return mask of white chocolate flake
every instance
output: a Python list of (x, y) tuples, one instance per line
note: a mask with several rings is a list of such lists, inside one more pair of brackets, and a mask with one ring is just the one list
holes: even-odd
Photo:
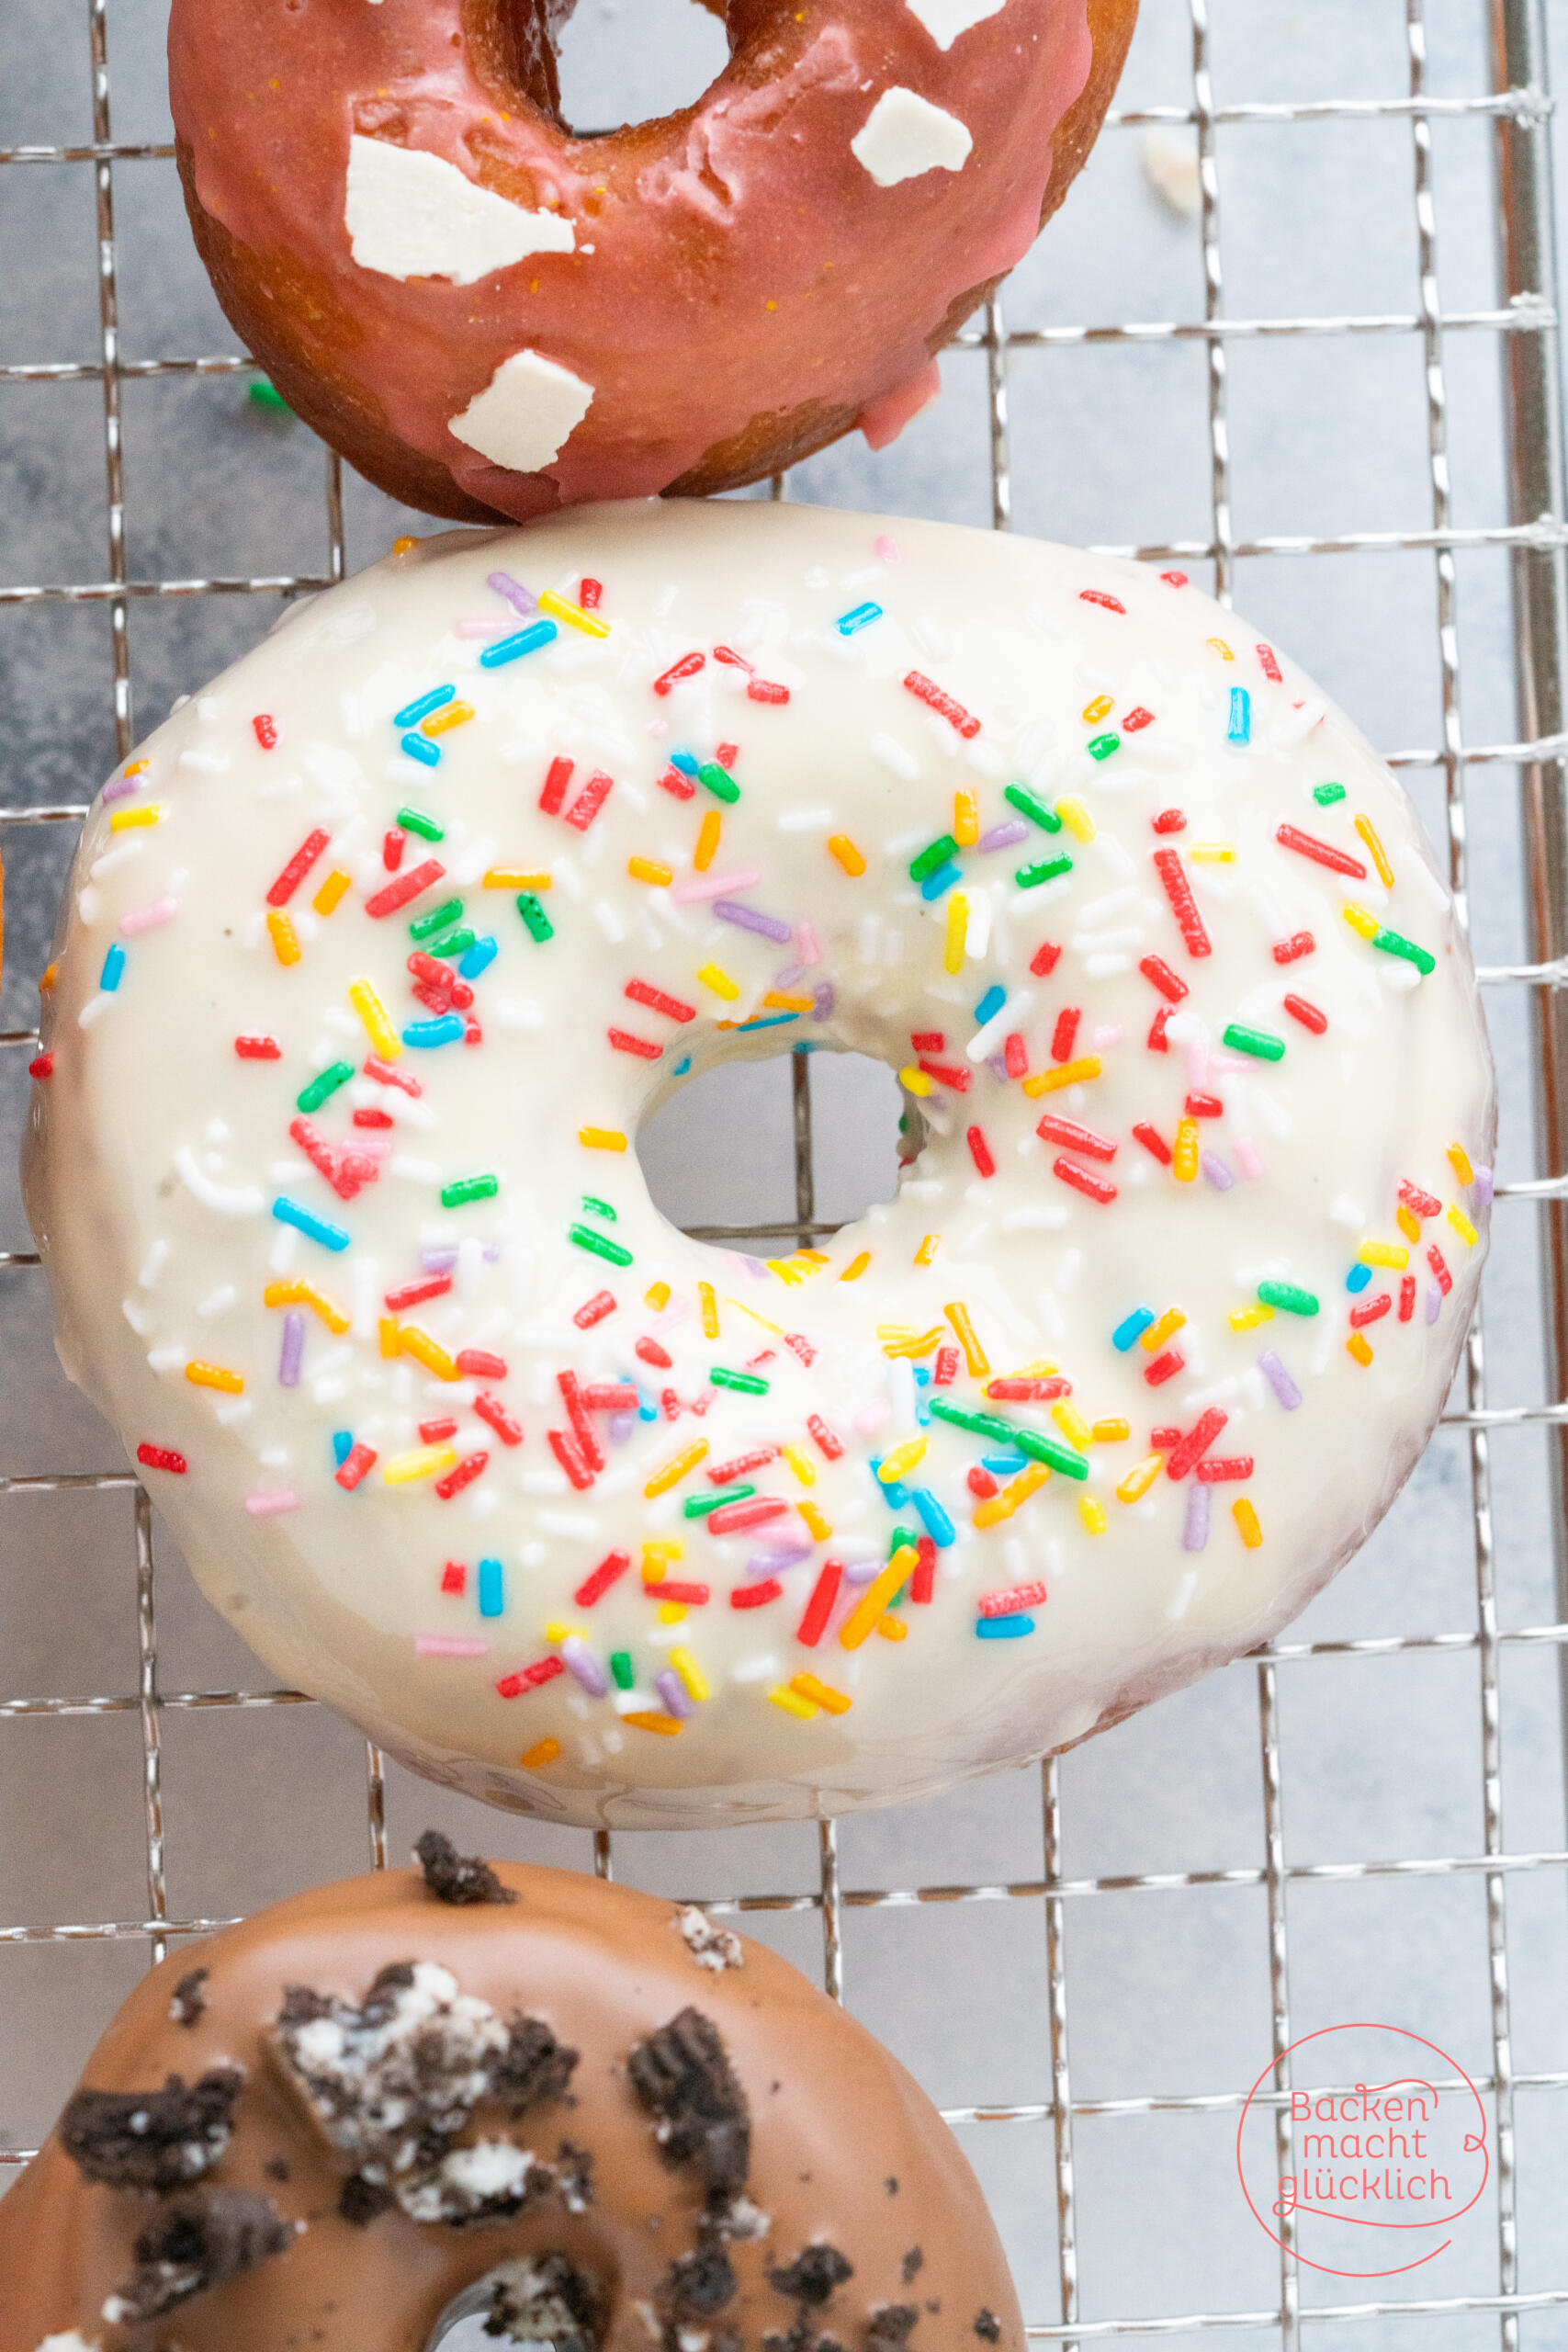
[(362, 268), (400, 279), (435, 276), (465, 286), (538, 253), (572, 252), (576, 236), (571, 220), (547, 209), (528, 210), (481, 187), (440, 155), (356, 135), (351, 137), (344, 215), (355, 263)]

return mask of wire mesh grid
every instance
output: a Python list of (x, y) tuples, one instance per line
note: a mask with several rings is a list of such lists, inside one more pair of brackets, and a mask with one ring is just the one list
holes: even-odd
[[(1196, 138), (1202, 318), (1007, 330), (999, 299), (960, 340), (955, 367), (984, 369), (992, 524), (1010, 527), (1010, 364), (1019, 351), (1192, 343), (1205, 354), (1211, 526), (1206, 536), (1103, 550), (1151, 560), (1207, 562), (1227, 603), (1240, 560), (1429, 550), (1435, 576), (1441, 741), (1392, 752), (1392, 763), (1439, 778), (1450, 881), (1462, 908), (1470, 883), (1466, 781), (1475, 768), (1518, 771), (1531, 875), (1528, 959), (1483, 968), (1489, 989), (1529, 992), (1540, 1175), (1498, 1186), (1503, 1218), (1532, 1204), (1544, 1229), (1547, 1401), (1491, 1405), (1480, 1313), (1444, 1420), (1464, 1433), (1473, 1544), (1474, 1622), (1452, 1630), (1330, 1641), (1280, 1639), (1231, 1670), (1255, 1679), (1263, 1858), (1244, 1867), (1068, 1876), (1061, 1763), (1040, 1767), (1043, 1867), (1039, 1876), (987, 1883), (845, 1886), (834, 1824), (819, 1824), (814, 1886), (705, 1898), (713, 1914), (817, 1914), (825, 1989), (842, 1998), (845, 1916), (922, 1905), (1034, 1905), (1043, 1915), (1049, 2098), (946, 2107), (953, 2123), (1050, 2127), (1056, 2310), (1030, 2314), (1030, 2336), (1060, 2344), (1140, 2334), (1261, 2331), (1292, 2352), (1304, 2326), (1403, 2320), (1486, 2320), (1510, 2352), (1530, 2315), (1568, 2312), (1568, 2285), (1520, 2291), (1514, 2109), (1521, 2096), (1568, 2090), (1568, 2069), (1516, 2070), (1512, 2055), (1507, 1889), (1511, 1877), (1568, 1872), (1568, 1850), (1508, 1850), (1502, 1815), (1500, 1659), (1510, 1650), (1554, 1650), (1568, 1666), (1568, 1608), (1562, 1600), (1562, 1370), (1568, 1352), (1568, 823), (1564, 818), (1562, 550), (1568, 544), (1561, 458), (1544, 14), (1541, 0), (1490, 0), (1492, 89), (1444, 97), (1428, 90), (1425, 0), (1404, 0), (1408, 87), (1386, 97), (1215, 105), (1208, 0), (1145, 0), (1186, 12), (1191, 42), (1189, 101), (1113, 112), (1105, 135), (1170, 129)], [(1259, 2306), (1116, 2315), (1083, 2316), (1075, 2134), (1089, 2117), (1240, 2114), (1245, 2090), (1075, 2098), (1069, 2064), (1067, 1918), (1084, 1898), (1217, 1887), (1258, 1888), (1266, 1902), (1273, 2128), (1278, 2175), (1292, 2174), (1290, 1895), (1297, 1885), (1416, 1877), (1469, 1877), (1484, 1884), (1489, 2065), (1475, 2084), (1490, 2104), (1495, 2158), (1494, 2289), (1459, 2295), (1303, 2300), (1292, 2219), (1280, 2222), (1277, 2297)], [(1481, 1839), (1475, 1850), (1346, 1862), (1287, 1860), (1280, 1670), (1315, 1657), (1473, 1653), (1481, 1707)], [(1234, 530), (1227, 413), (1229, 354), (1248, 341), (1415, 337), (1424, 376), (1430, 521), (1427, 528), (1245, 537)], [(1226, 126), (1372, 120), (1408, 123), (1420, 301), (1415, 311), (1235, 319), (1225, 314), (1217, 132)], [(113, 138), (107, 0), (87, 0), (93, 117), (91, 143), (0, 146), (0, 164), (90, 168), (94, 188), (99, 353), (94, 360), (0, 364), (0, 386), (96, 380), (101, 387), (107, 565), (102, 578), (0, 586), (0, 607), (67, 603), (106, 606), (112, 650), (112, 728), (121, 758), (132, 748), (131, 607), (140, 600), (307, 594), (345, 575), (344, 487), (336, 458), (325, 459), (325, 563), (318, 573), (139, 578), (128, 561), (121, 391), (138, 379), (243, 374), (245, 356), (125, 357), (120, 347), (115, 175), (124, 167), (170, 166), (173, 147)], [(0, 1699), (0, 1720), (125, 1714), (140, 1728), (144, 1914), (48, 1925), (0, 1922), (0, 1946), (140, 1942), (154, 1962), (174, 1944), (224, 1924), (171, 1908), (164, 1793), (164, 1725), (175, 1714), (309, 1707), (301, 1693), (268, 1689), (164, 1689), (159, 1677), (158, 1558), (149, 1499), (130, 1472), (28, 1469), (0, 1475), (0, 1498), (110, 1489), (125, 1498), (139, 1672), (133, 1691)], [(1493, 1433), (1529, 1424), (1551, 1431), (1560, 1599), (1551, 1623), (1500, 1624), (1493, 1514)], [(1446, 311), (1439, 300), (1432, 125), (1456, 118), (1491, 125), (1495, 135), (1503, 303)], [(1454, 598), (1457, 555), (1487, 547), (1510, 553), (1519, 722), (1513, 740), (1472, 744), (1463, 736)], [(1503, 362), (1512, 520), (1466, 528), (1452, 520), (1445, 350), (1456, 334), (1495, 337)], [(817, 1216), (808, 1065), (791, 1057), (795, 1215), (773, 1225), (692, 1227), (716, 1241), (786, 1229), (802, 1240), (837, 1228)], [(388, 1863), (387, 1772), (374, 1746), (364, 1765), (369, 1860)], [(0, 811), (6, 829), (71, 826), (85, 812), (75, 803), (41, 801)], [(614, 1876), (616, 1848), (603, 1831), (592, 1841), (594, 1870)], [(0, 1278), (14, 1283), (37, 1257), (0, 1251)], [(0, 2181), (32, 2151), (0, 2146)], [(26, 1055), (34, 1033), (11, 1029), (0, 1046)], [(1529, 2341), (1568, 2341), (1551, 2327)]]

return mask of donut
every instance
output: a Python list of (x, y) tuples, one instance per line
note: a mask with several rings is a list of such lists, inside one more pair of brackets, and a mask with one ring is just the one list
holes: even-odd
[(401, 502), (458, 520), (525, 519), (581, 501), (716, 492), (756, 481), (861, 426), (876, 448), (939, 390), (935, 356), (1021, 256), (1088, 156), (1134, 29), (1135, 0), (733, 0), (728, 65), (696, 103), (660, 119), (581, 138), (560, 118), (553, 43), (572, 0), (175, 0), (170, 28), (171, 100), (189, 219), (220, 303), (286, 401), (361, 472)]
[[(25, 1180), (66, 1367), (119, 1430), (205, 1590), (275, 1672), (336, 1706), (411, 1766), (478, 1796), (580, 1824), (671, 1826), (826, 1814), (909, 1797), (1068, 1745), (1277, 1632), (1361, 1542), (1412, 1467), (1450, 1386), (1483, 1256), (1495, 1111), (1470, 956), (1412, 804), (1364, 742), (1289, 661), (1180, 575), (959, 528), (760, 504), (645, 504), (416, 543), (310, 606), (161, 728), (86, 820), (50, 1009), (53, 1075), (35, 1091)], [(898, 1072), (907, 1106), (902, 1189), (836, 1236), (749, 1256), (682, 1236), (653, 1206), (634, 1147), (640, 1120), (716, 1064), (793, 1050), (858, 1052)]]
[(593, 2352), (919, 2352), (924, 2345), (1024, 2347), (1024, 2331), (1001, 2247), (975, 2176), (924, 2092), (863, 2028), (769, 1950), (666, 1901), (558, 1870), (464, 1861), (436, 1832), (424, 1835), (420, 1869), (358, 1877), (290, 1898), (164, 1962), (141, 1981), (98, 2044), (55, 2131), (0, 2207), (0, 2352), (240, 2352), (325, 2343), (335, 2352), (424, 2352), (445, 2313), (474, 2312), (499, 2341)]

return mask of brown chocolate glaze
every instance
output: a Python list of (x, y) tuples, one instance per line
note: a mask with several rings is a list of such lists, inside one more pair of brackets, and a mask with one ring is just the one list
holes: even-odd
[[(879, 445), (916, 406), (933, 356), (1021, 255), (1085, 161), (1115, 86), (1135, 19), (1137, 0), (1010, 0), (941, 51), (910, 9), (886, 0), (704, 0), (728, 25), (730, 63), (698, 102), (668, 117), (584, 140), (561, 121), (553, 46), (572, 0), (175, 0), (170, 30), (171, 90), (182, 183), (196, 239), (224, 310), (291, 406), (367, 477), (403, 502), (459, 521), (525, 520), (581, 500), (729, 490), (795, 462), (863, 422)], [(433, 277), (400, 280), (355, 263), (343, 211), (352, 133), (438, 154), (493, 194), (572, 220), (576, 250), (536, 254), (467, 286)], [(527, 474), (496, 466), (446, 430), (507, 356), (536, 350), (593, 386), (592, 406), (551, 464)], [(850, 152), (877, 95), (909, 87), (969, 127), (975, 145), (961, 172), (933, 169), (884, 189)]]
[[(106, 2326), (101, 2312), (156, 2246), (177, 2238), (166, 2199), (88, 2179), (54, 2134), (0, 2207), (0, 2352), (34, 2352), (46, 2335), (73, 2329), (109, 2352), (280, 2352), (322, 2344), (335, 2352), (419, 2352), (452, 2298), (501, 2266), (530, 2257), (537, 2293), (559, 2290), (561, 2320), (609, 2352), (657, 2352), (671, 2328), (723, 2352), (810, 2352), (825, 2335), (847, 2352), (958, 2352), (975, 2337), (1024, 2352), (1022, 2322), (992, 2221), (956, 2143), (918, 2086), (863, 2028), (768, 1949), (745, 1940), (741, 1967), (699, 1966), (668, 1902), (564, 1871), (495, 1865), (514, 1901), (454, 1907), (433, 1897), (416, 1870), (358, 1877), (288, 1900), (203, 1943), (206, 2007), (188, 2026), (170, 2018), (171, 1996), (193, 1957), (185, 1951), (144, 1978), (92, 2055), (83, 2086), (119, 2094), (238, 2065), (245, 2070), (230, 2143), (186, 2200), (197, 2221), (243, 2220), (246, 2267), (149, 2321)], [(414, 2222), (395, 2204), (352, 2195), (340, 2211), (349, 2166), (309, 2121), (267, 2054), (288, 1985), (359, 2004), (381, 1970), (417, 1960), (437, 1962), (506, 2018), (524, 2011), (580, 2055), (568, 2081), (510, 2119), (513, 2101), (480, 2107), (464, 2138), (508, 2138), (572, 2187), (571, 2199), (549, 2188), (506, 2222), (462, 2228)], [(729, 2211), (739, 2167), (747, 2201), (771, 2218), (765, 2237), (726, 2235), (710, 2222)], [(750, 2111), (748, 2135), (705, 2075), (715, 2038)]]

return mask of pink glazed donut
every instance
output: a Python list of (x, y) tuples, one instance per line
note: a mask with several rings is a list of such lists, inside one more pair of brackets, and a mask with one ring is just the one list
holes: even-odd
[(1136, 16), (1136, 0), (706, 0), (728, 21), (730, 63), (693, 107), (593, 139), (575, 136), (561, 119), (554, 43), (571, 0), (173, 0), (170, 94), (187, 205), (197, 244), (229, 317), (291, 406), (366, 476), (404, 503), (460, 520), (526, 519), (581, 501), (716, 492), (758, 480), (861, 426), (874, 448), (888, 442), (939, 389), (934, 356), (1025, 252), (1087, 157), (1116, 83)]

